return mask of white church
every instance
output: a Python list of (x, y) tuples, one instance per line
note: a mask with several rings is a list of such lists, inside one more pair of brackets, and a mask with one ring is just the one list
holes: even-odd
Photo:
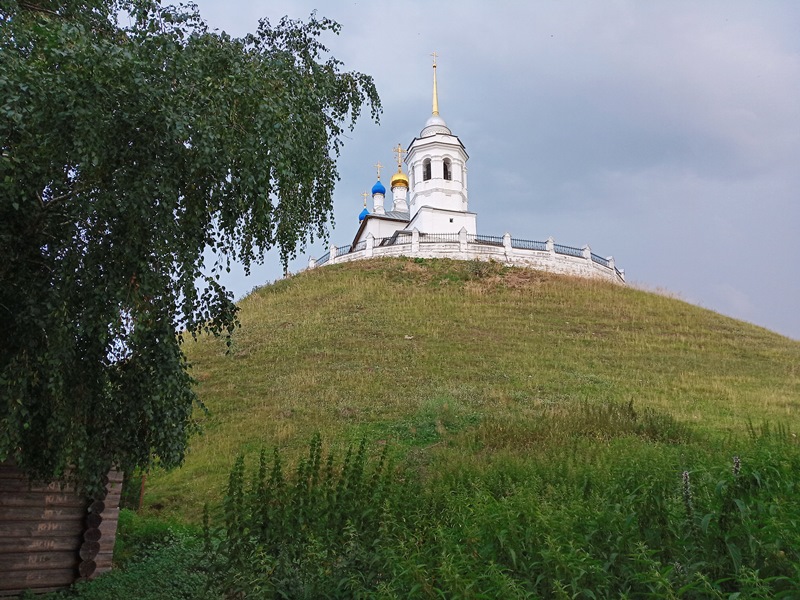
[[(367, 208), (367, 194), (364, 192), (364, 208), (359, 217), (359, 227), (351, 244), (331, 248), (322, 258), (309, 260), (309, 269), (329, 264), (387, 256), (398, 256), (468, 260), (493, 260), (508, 266), (524, 267), (562, 274), (603, 279), (624, 284), (624, 271), (616, 267), (613, 257), (602, 257), (593, 253), (588, 245), (580, 248), (557, 244), (552, 238), (542, 241), (515, 238), (509, 232), (501, 236), (481, 235), (477, 234), (477, 214), (469, 211), (467, 177), (468, 156), (464, 144), (449, 128), (439, 113), (435, 55), (434, 54), (432, 112), (419, 134), (404, 151), (399, 144), (394, 150), (397, 157), (397, 171), (390, 179), (391, 198), (387, 202), (385, 185), (380, 181), (380, 163), (376, 164), (378, 179), (372, 189), (372, 211)], [(409, 175), (402, 171), (404, 161)]]

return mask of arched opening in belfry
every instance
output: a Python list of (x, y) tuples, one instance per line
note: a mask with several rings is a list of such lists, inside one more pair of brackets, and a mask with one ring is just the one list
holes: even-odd
[(446, 158), (443, 162), (443, 178), (448, 181), (452, 180), (452, 166), (450, 158)]
[(431, 160), (426, 158), (423, 162), (423, 180), (426, 181), (430, 180), (432, 176), (431, 171)]

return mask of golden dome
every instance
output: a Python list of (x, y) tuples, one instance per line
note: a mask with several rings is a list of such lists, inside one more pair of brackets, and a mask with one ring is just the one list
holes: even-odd
[(407, 176), (400, 170), (393, 175), (390, 181), (390, 189), (396, 187), (409, 187), (409, 181)]

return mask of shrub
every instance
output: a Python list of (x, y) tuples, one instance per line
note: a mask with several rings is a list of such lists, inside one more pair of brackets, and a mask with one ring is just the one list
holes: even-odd
[(387, 458), (387, 449), (374, 461), (368, 460), (365, 441), (361, 442), (357, 449), (350, 448), (339, 467), (332, 453), (323, 456), (321, 439), (317, 434), (310, 444), (308, 457), (299, 462), (293, 481), (286, 481), (279, 453), (275, 450), (270, 467), (265, 451), (261, 453), (256, 474), (247, 486), (243, 455), (239, 456), (232, 470), (223, 506), (223, 525), (212, 530), (206, 515), (205, 546), (207, 563), (229, 594), (249, 594), (297, 598), (350, 597), (360, 589), (373, 588), (382, 571), (374, 563), (378, 555), (372, 550), (379, 545), (392, 500), (398, 495), (398, 481)]
[[(277, 451), (270, 462), (262, 451), (257, 470), (249, 479), (241, 456), (232, 469), (219, 528), (205, 527), (204, 563), (229, 597), (244, 598), (470, 598), (791, 598), (800, 585), (800, 505), (796, 481), (800, 466), (800, 448), (782, 436), (758, 434), (749, 442), (736, 442), (739, 449), (735, 457), (720, 463), (716, 449), (690, 452), (688, 445), (669, 453), (672, 446), (637, 435), (610, 440), (614, 461), (592, 460), (585, 444), (564, 448), (576, 463), (586, 462), (585, 469), (560, 478), (557, 463), (551, 470), (532, 462), (525, 471), (498, 464), (484, 475), (470, 470), (438, 477), (391, 467), (385, 447), (380, 457), (370, 458), (363, 442), (338, 464), (333, 455), (324, 455), (318, 435), (292, 477), (287, 479)], [(631, 416), (632, 408), (585, 413), (591, 423), (604, 423), (606, 419), (637, 425), (647, 418)], [(677, 469), (676, 458), (686, 466)]]

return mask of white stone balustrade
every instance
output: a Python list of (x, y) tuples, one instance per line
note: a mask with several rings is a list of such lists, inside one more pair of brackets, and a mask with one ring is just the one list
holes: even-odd
[(528, 240), (517, 240), (508, 233), (502, 235), (502, 245), (495, 236), (468, 236), (466, 229), (462, 229), (457, 235), (451, 234), (423, 234), (416, 230), (400, 232), (389, 238), (376, 238), (370, 233), (358, 247), (331, 246), (326, 260), (310, 258), (308, 268), (378, 257), (393, 257), (448, 258), (458, 260), (491, 260), (510, 266), (529, 268), (555, 273), (606, 280), (625, 285), (625, 271), (617, 268), (613, 257), (602, 258), (593, 254), (588, 244), (580, 248), (557, 244), (551, 236), (544, 242)]

